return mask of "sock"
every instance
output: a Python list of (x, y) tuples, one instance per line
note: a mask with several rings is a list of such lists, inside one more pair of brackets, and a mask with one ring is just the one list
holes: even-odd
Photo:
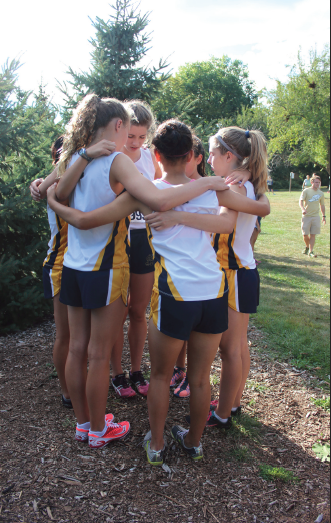
[(108, 428), (106, 423), (105, 422), (105, 427), (103, 431), (99, 432), (94, 432), (92, 433), (98, 437), (103, 437), (105, 434)]
[(87, 422), (83, 424), (78, 424), (77, 422), (77, 428), (84, 430), (90, 430), (90, 422)]
[(233, 413), (237, 412), (237, 411), (239, 407), (235, 408), (232, 408), (231, 411)]
[(218, 416), (214, 410), (214, 415), (220, 422), (225, 423), (227, 422), (229, 418), (223, 419)]

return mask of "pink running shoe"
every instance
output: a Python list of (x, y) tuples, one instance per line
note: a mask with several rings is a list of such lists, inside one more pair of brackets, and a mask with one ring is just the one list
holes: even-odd
[(173, 375), (170, 384), (170, 388), (176, 388), (179, 382), (180, 384), (184, 378), (186, 374), (184, 369), (182, 369), (176, 366), (174, 369)]
[(97, 449), (101, 448), (107, 445), (113, 441), (119, 440), (125, 438), (130, 431), (130, 423), (125, 421), (118, 424), (112, 423), (107, 426), (107, 430), (105, 434), (101, 437), (89, 432), (88, 436), (89, 440), (89, 447)]
[(210, 405), (210, 409), (211, 411), (215, 411), (217, 408), (218, 404), (218, 400), (214, 400), (212, 401), (211, 401)]
[[(80, 442), (87, 442), (88, 440), (89, 429), (81, 429), (76, 426), (76, 432), (75, 439)], [(105, 417), (105, 421), (107, 425), (111, 424), (114, 420), (114, 415), (112, 414), (107, 414)]]
[(141, 371), (137, 371), (132, 373), (130, 371), (129, 377), (131, 382), (134, 386), (140, 395), (147, 396), (149, 388), (149, 383), (144, 377)]
[(190, 387), (188, 381), (187, 375), (185, 373), (185, 377), (177, 389), (176, 388), (173, 395), (179, 398), (189, 398), (190, 396)]
[(111, 381), (113, 387), (117, 395), (118, 396), (122, 398), (128, 398), (136, 396), (136, 393), (128, 383), (125, 374), (121, 374), (114, 377)]

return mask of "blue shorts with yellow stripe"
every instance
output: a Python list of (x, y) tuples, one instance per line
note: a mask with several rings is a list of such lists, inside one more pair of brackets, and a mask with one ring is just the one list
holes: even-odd
[(259, 274), (257, 269), (249, 269), (241, 268), (237, 270), (227, 269), (225, 270), (228, 282), (229, 290), (229, 301), (228, 303), (230, 308), (238, 312), (248, 314), (253, 314), (257, 312), (257, 308), (259, 304), (260, 282)]
[(151, 304), (151, 312), (150, 316), (158, 330), (169, 337), (185, 341), (188, 341), (192, 332), (197, 332), (207, 334), (220, 334), (224, 332), (228, 329), (228, 294), (227, 292), (220, 298), (210, 300), (198, 301), (177, 301), (171, 296), (166, 295), (154, 290), (152, 295)]
[(43, 267), (43, 283), (44, 295), (45, 299), (51, 299), (55, 297), (59, 293), (61, 288), (62, 274), (63, 268), (49, 267), (47, 265)]
[(145, 227), (144, 229), (136, 229), (130, 230), (130, 272), (134, 274), (145, 274), (149, 273), (154, 272), (154, 255), (150, 244), (148, 238), (148, 233)]
[(63, 272), (60, 298), (60, 302), (66, 305), (90, 310), (104, 307), (109, 305), (121, 297), (125, 305), (127, 305), (128, 291), (130, 275), (129, 267), (121, 267), (109, 270), (95, 271), (80, 271), (63, 266)]

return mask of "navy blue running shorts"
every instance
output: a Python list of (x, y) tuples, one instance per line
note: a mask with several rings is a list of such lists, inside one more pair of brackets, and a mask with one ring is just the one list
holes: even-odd
[(208, 334), (220, 334), (228, 329), (228, 293), (224, 293), (223, 297), (211, 300), (199, 301), (176, 301), (174, 298), (167, 295), (161, 294), (154, 290), (151, 301), (151, 312), (150, 316), (158, 330), (167, 336), (184, 341), (188, 341), (192, 331)]
[(154, 272), (154, 257), (152, 249), (148, 240), (148, 234), (146, 228), (142, 229), (136, 229), (130, 230), (130, 272), (134, 274), (145, 274), (149, 273)]
[(43, 283), (44, 295), (45, 299), (53, 299), (56, 295), (60, 293), (62, 276), (63, 268), (54, 267), (52, 268), (45, 265), (43, 268)]
[(257, 269), (248, 269), (242, 268), (237, 270), (233, 270), (229, 269), (225, 271), (227, 277), (229, 289), (229, 307), (235, 311), (247, 314), (253, 314), (257, 312), (257, 308), (259, 304), (260, 284), (260, 277)]
[(122, 267), (114, 269), (101, 271), (80, 271), (64, 266), (63, 270), (62, 281), (60, 296), (60, 302), (66, 305), (74, 307), (81, 307), (84, 309), (95, 309), (107, 306), (115, 301), (120, 297), (122, 297), (124, 304), (127, 305), (128, 290), (130, 273), (129, 272), (129, 267)]

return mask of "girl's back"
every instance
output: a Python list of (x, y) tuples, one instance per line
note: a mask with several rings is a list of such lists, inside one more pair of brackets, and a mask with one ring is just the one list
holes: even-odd
[[(203, 231), (181, 225), (177, 225), (171, 228), (160, 231), (150, 229), (149, 237), (155, 251), (156, 266), (155, 271), (155, 287), (158, 292), (174, 297), (178, 301), (194, 301), (215, 299), (222, 296), (225, 290), (225, 279), (210, 242), (210, 235)], [(204, 194), (174, 209), (176, 210), (204, 214), (217, 214), (219, 205), (215, 191), (209, 191)], [(162, 180), (157, 180), (153, 183), (161, 190), (168, 188), (170, 184)]]
[[(83, 271), (97, 271), (129, 266), (129, 255), (128, 236), (129, 218), (88, 230), (79, 230), (69, 225), (68, 234), (68, 250), (65, 256), (64, 265), (72, 269)], [(114, 201), (117, 196), (110, 187), (109, 178), (109, 172), (114, 159), (120, 153), (116, 153), (96, 159), (88, 165), (76, 186), (70, 198), (70, 207), (85, 212), (97, 209)], [(69, 165), (71, 165), (76, 161), (78, 154), (74, 154)]]

